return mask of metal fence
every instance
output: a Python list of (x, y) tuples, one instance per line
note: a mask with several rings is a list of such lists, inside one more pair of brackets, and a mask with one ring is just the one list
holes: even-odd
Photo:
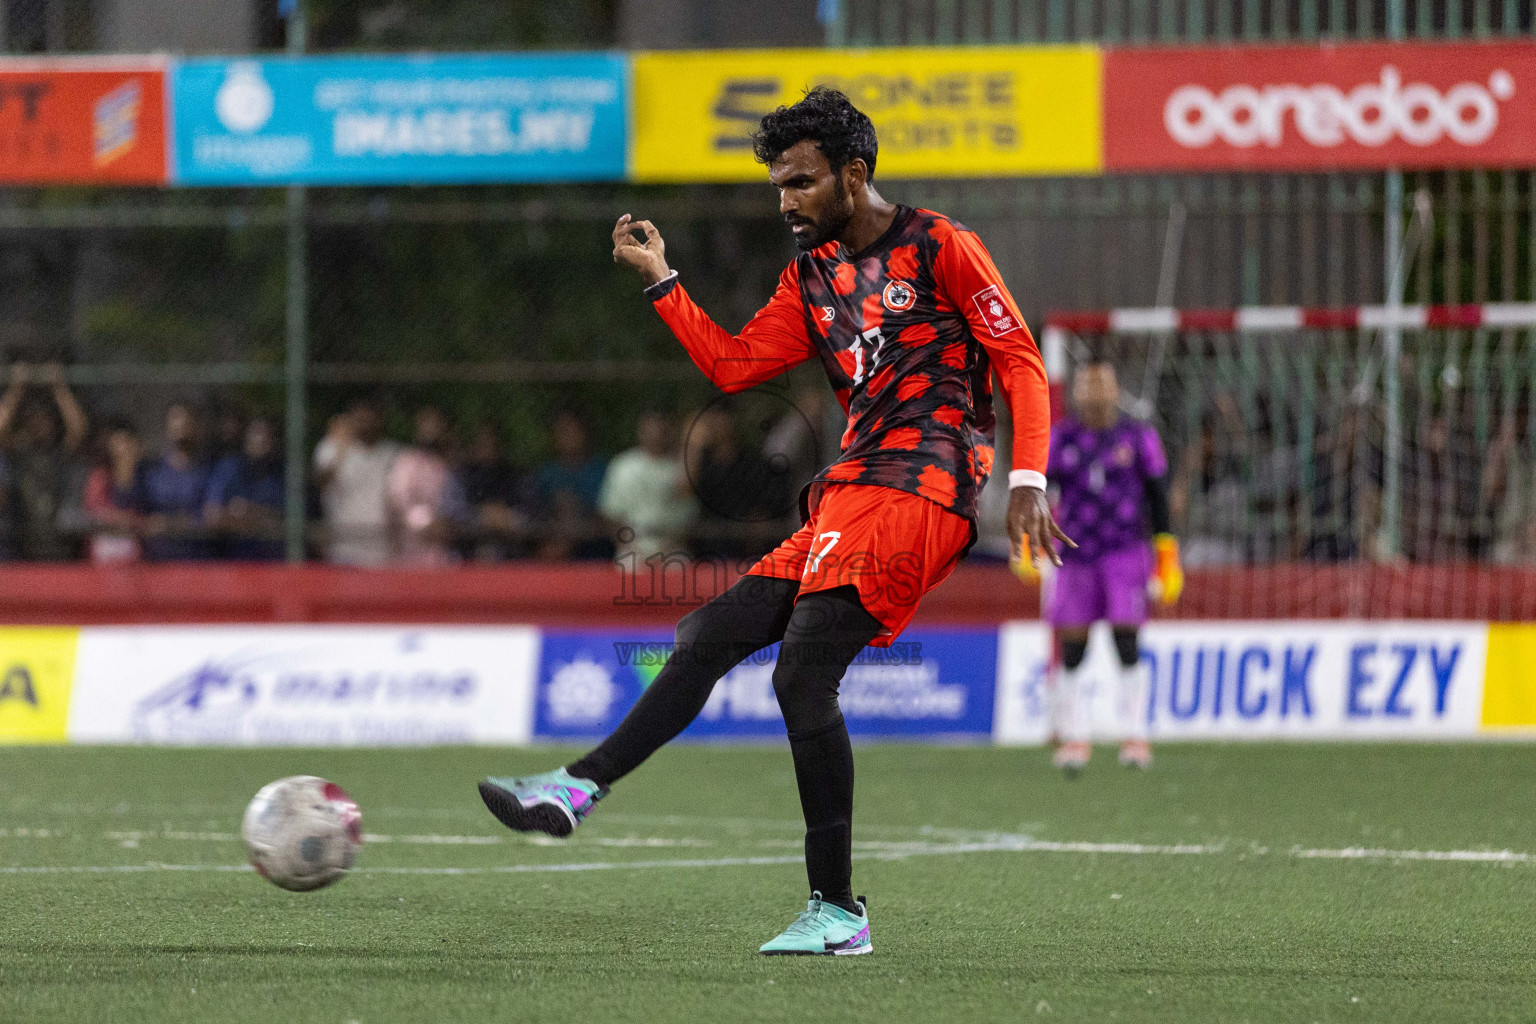
[[(532, 473), (553, 454), (552, 419), (571, 407), (590, 415), (593, 452), (611, 454), (632, 446), (641, 411), (660, 406), (683, 431), (712, 392), (608, 258), (608, 228), (621, 211), (648, 215), (666, 231), (670, 255), (706, 307), (728, 326), (743, 323), (765, 298), (791, 250), (768, 193), (762, 186), (458, 188), (180, 191), (10, 190), (0, 196), (0, 350), (8, 361), (60, 362), (97, 428), (126, 416), (155, 451), (166, 406), (185, 401), (205, 411), (209, 446), (232, 443), (216, 436), (221, 409), (232, 405), (288, 423), (291, 539), (319, 515), (306, 465), (335, 414), (362, 396), (383, 399), (387, 433), (407, 442), (420, 406), (444, 406), (464, 443), (486, 422), (515, 470)], [(1386, 298), (1389, 258), (1416, 203), (1428, 202), (1427, 230), (1413, 232), (1405, 300), (1443, 303), (1536, 300), (1536, 172), (1519, 170), (1394, 174), (1121, 176), (1101, 178), (886, 182), (888, 197), (949, 212), (981, 232), (1033, 324), (1049, 309), (1168, 304), (1193, 307), (1269, 303), (1348, 305)], [(1531, 0), (1448, 3), (1065, 0), (881, 2), (847, 0), (828, 29), (829, 42), (896, 44), (1100, 41), (1132, 43), (1513, 36), (1531, 29)], [(1470, 331), (1403, 338), (1406, 349), (1445, 344), (1469, 353), (1528, 346), (1528, 337)], [(1402, 459), (1412, 424), (1410, 395), (1394, 415)], [(996, 543), (1002, 504), (996, 491), (984, 505), (986, 533)]]

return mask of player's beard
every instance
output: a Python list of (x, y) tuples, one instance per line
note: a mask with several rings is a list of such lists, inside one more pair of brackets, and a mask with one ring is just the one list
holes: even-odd
[[(831, 202), (821, 216), (809, 222), (812, 228), (809, 232), (794, 235), (795, 246), (803, 252), (809, 252), (834, 240), (841, 235), (853, 218), (852, 204), (848, 202), (848, 195), (840, 177), (834, 179), (834, 190)], [(786, 219), (792, 224), (808, 222), (806, 218), (797, 218), (793, 220)]]

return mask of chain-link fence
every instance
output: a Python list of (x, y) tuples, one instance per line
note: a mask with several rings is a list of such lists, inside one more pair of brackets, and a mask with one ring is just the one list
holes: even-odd
[[(638, 447), (645, 413), (654, 411), (685, 478), (668, 540), (702, 549), (757, 550), (792, 519), (730, 509), (687, 482), (756, 479), (774, 496), (830, 455), (841, 425), (813, 370), (778, 384), (771, 410), (736, 408), (695, 421), (716, 396), (608, 255), (610, 224), (623, 211), (654, 219), (692, 293), (726, 326), (737, 327), (765, 300), (792, 247), (764, 186), (589, 186), (310, 190), (304, 207), (301, 325), (307, 346), (302, 432), (290, 434), (286, 354), (293, 335), (290, 212), (282, 190), (7, 190), (0, 199), (0, 356), (35, 368), (10, 402), (1, 533), (15, 557), (277, 554), (288, 493), (307, 520), (305, 553), (321, 558), (348, 529), (375, 538), (374, 555), (403, 556), (412, 499), (405, 481), (396, 510), (347, 527), (315, 458), (325, 439), (361, 434), (435, 454), (443, 499), (422, 558), (607, 557), (641, 531), (599, 513), (608, 459)], [(1418, 194), (1429, 197), (1429, 229), (1415, 233), (1405, 299), (1423, 302), (1527, 301), (1536, 298), (1536, 261), (1531, 260), (1536, 174), (1517, 169), (1390, 176), (1350, 173), (883, 182), (888, 197), (945, 211), (978, 230), (1034, 325), (1050, 310), (1161, 304), (1196, 307), (1254, 304), (1346, 305), (1381, 301), (1386, 287), (1386, 221), (1405, 221)], [(1529, 27), (1529, 0), (1459, 4), (1181, 0), (1017, 0), (851, 3), (836, 6), (831, 39), (894, 44), (1099, 40), (1133, 42), (1509, 35)], [(309, 5), (314, 47), (582, 45), (613, 40), (615, 8), (602, 5), (547, 31), (509, 7), (507, 28), (467, 27), (448, 17), (432, 26), (413, 5)], [(1491, 385), (1505, 386), (1494, 354), (1527, 346), (1525, 333), (1467, 332), (1436, 337), (1487, 356)], [(307, 470), (298, 495), (259, 435), (242, 463), (249, 420), (276, 450), (291, 442)], [(984, 550), (1000, 549), (1002, 489), (994, 485), (982, 503)], [(73, 425), (43, 367), (58, 362), (87, 425)], [(1243, 387), (1260, 390), (1269, 380), (1263, 358), (1242, 351)], [(143, 506), (150, 486), (166, 490), (169, 511), (117, 515)], [(1475, 433), (1478, 446), (1501, 436), (1502, 410)], [(1406, 438), (1419, 431), (1409, 394), (1401, 426)], [(217, 490), (190, 496), (224, 462)], [(1442, 353), (1436, 360), (1471, 375), (1471, 362)], [(1491, 557), (1496, 543), (1466, 549), (1466, 557)], [(1294, 551), (1276, 539), (1265, 558)]]

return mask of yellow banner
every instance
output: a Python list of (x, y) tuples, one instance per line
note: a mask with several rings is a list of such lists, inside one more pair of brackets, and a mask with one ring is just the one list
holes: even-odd
[(1482, 724), (1485, 728), (1536, 728), (1536, 625), (1495, 623), (1489, 626), (1483, 695)]
[(767, 171), (753, 160), (749, 138), (763, 115), (781, 104), (793, 103), (811, 86), (823, 84), (841, 89), (875, 123), (879, 144), (875, 178), (976, 177), (1097, 173), (1102, 169), (1101, 54), (1096, 48), (1062, 46), (855, 50), (751, 50), (637, 54), (633, 62), (632, 179), (643, 182), (765, 181)]
[(65, 739), (79, 628), (0, 628), (0, 744), (31, 743), (63, 743)]

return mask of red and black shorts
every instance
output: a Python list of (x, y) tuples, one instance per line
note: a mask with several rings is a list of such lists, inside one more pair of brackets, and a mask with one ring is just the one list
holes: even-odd
[(801, 582), (800, 595), (851, 585), (855, 587), (864, 608), (885, 627), (870, 646), (888, 647), (911, 622), (921, 598), (950, 575), (971, 541), (971, 522), (923, 497), (880, 485), (830, 484), (811, 494), (811, 516), (799, 530), (750, 568), (749, 574)]

